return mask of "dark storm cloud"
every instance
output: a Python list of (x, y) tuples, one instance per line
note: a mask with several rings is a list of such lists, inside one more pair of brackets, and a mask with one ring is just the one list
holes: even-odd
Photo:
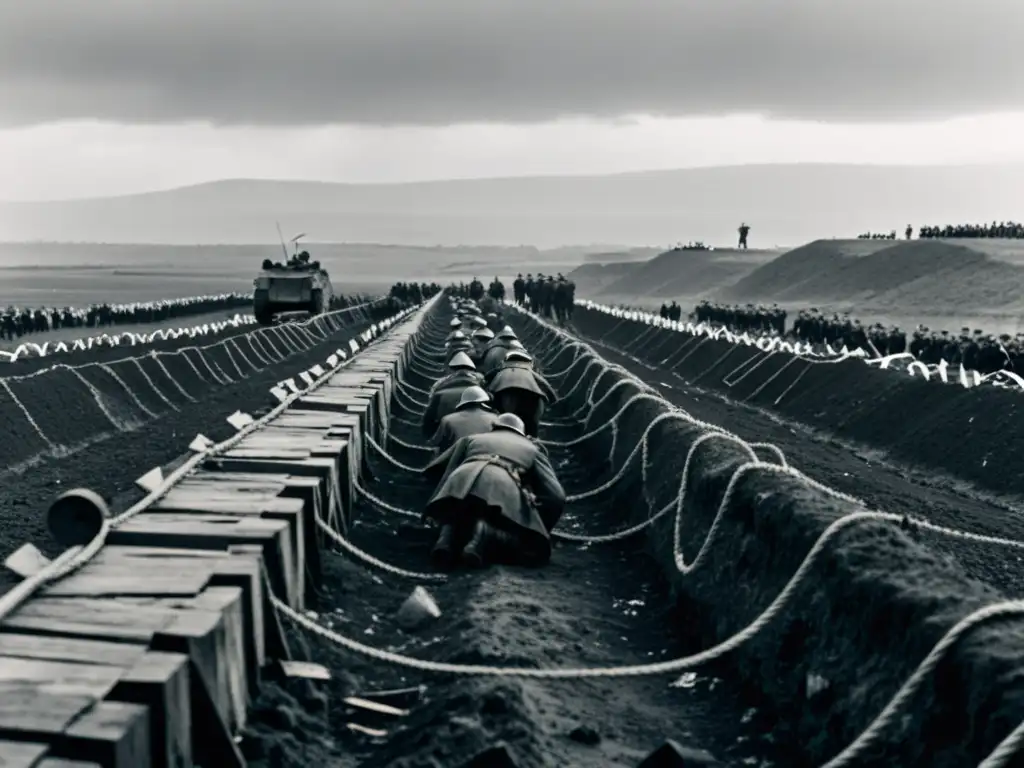
[(87, 0), (11, 0), (0, 5), (0, 121), (10, 125), (83, 117), (140, 123), (206, 120), (224, 124), (294, 125), (339, 122), (371, 124), (444, 124), (466, 121), (538, 121), (567, 115), (612, 116), (633, 112), (676, 115), (758, 111), (781, 117), (841, 120), (928, 118), (1024, 107), (1023, 0), (417, 0)]

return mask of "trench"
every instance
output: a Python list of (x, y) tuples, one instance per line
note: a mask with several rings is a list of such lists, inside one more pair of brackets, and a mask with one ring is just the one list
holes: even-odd
[[(418, 517), (434, 488), (414, 470), (430, 459), (418, 426), (428, 389), (442, 369), (421, 350), (440, 347), (449, 314), (438, 312), (393, 400), (389, 436), (384, 450), (367, 449), (370, 470), (349, 537), (351, 544), (384, 564), (370, 567), (347, 551), (327, 557), (324, 594), (315, 618), (321, 626), (365, 644), (409, 658), (460, 664), (547, 669), (588, 668), (607, 670), (670, 660), (699, 650), (696, 620), (675, 602), (641, 536), (599, 545), (556, 542), (551, 564), (539, 569), (493, 566), (481, 571), (456, 570), (441, 582), (430, 570), (428, 555), (436, 535)], [(312, 658), (332, 670), (329, 688), (329, 765), (373, 767), (490, 765), (607, 767), (636, 766), (671, 739), (691, 765), (752, 766), (801, 766), (798, 750), (786, 742), (781, 724), (743, 688), (725, 660), (694, 673), (603, 675), (569, 680), (432, 672), (347, 651), (326, 638), (303, 633)], [(614, 489), (568, 505), (558, 529), (604, 533), (621, 528), (630, 499)], [(591, 491), (614, 475), (610, 467), (596, 467), (570, 446), (550, 444), (547, 452), (568, 495)], [(413, 631), (400, 628), (396, 612), (418, 584), (431, 593), (441, 615)], [(557, 405), (546, 415), (541, 440), (563, 444), (584, 433), (582, 426)], [(374, 713), (345, 703), (350, 696), (395, 704), (400, 714)], [(314, 753), (296, 750), (295, 765)], [(521, 339), (530, 350), (531, 335)]]

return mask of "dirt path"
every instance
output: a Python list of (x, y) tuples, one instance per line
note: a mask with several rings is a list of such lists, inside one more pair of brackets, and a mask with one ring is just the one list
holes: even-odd
[[(439, 675), (387, 664), (342, 651), (318, 637), (309, 638), (313, 659), (330, 665), (338, 678), (333, 687), (336, 750), (333, 765), (386, 766), (458, 766), (499, 742), (507, 744), (519, 766), (633, 767), (669, 737), (692, 751), (693, 765), (763, 766), (796, 764), (790, 759), (778, 759), (779, 749), (765, 734), (772, 725), (744, 705), (738, 686), (707, 674), (615, 677), (562, 681)], [(329, 558), (328, 591), (319, 621), (356, 640), (416, 658), (459, 663), (555, 668), (637, 665), (683, 656), (692, 650), (685, 635), (686, 617), (675, 615), (669, 595), (638, 540), (619, 545), (557, 546), (550, 566), (540, 569), (493, 567), (481, 572), (456, 572), (444, 583), (425, 583), (443, 613), (439, 619), (415, 633), (398, 628), (394, 613), (418, 582), (353, 563), (349, 554)], [(435, 535), (415, 518), (389, 511), (373, 501), (361, 503), (351, 541), (359, 548), (390, 565), (417, 572), (430, 572), (428, 554)], [(381, 741), (347, 731), (343, 724), (354, 716), (339, 703), (345, 696), (416, 685), (426, 685), (426, 693), (407, 718), (376, 725), (392, 732)], [(418, 474), (398, 468), (371, 450), (375, 480), (367, 487), (379, 500), (418, 515), (432, 489)], [(586, 491), (603, 481), (566, 448), (551, 448), (551, 458), (568, 493)], [(584, 521), (589, 530), (613, 529), (622, 513), (598, 499), (570, 505), (561, 527)], [(420, 444), (419, 409), (404, 396), (392, 419), (392, 434), (404, 443)], [(407, 465), (422, 466), (429, 454), (390, 442), (391, 457)], [(574, 427), (547, 427), (541, 437), (564, 441), (580, 432)], [(413, 375), (408, 382), (424, 390), (431, 381)], [(294, 760), (310, 759), (311, 753), (299, 751)]]
[[(700, 419), (725, 427), (749, 442), (770, 442), (781, 448), (791, 463), (816, 480), (865, 500), (871, 507), (898, 514), (914, 515), (953, 528), (1015, 539), (1024, 539), (1024, 515), (1012, 503), (956, 487), (928, 474), (903, 468), (868, 448), (846, 444), (764, 410), (734, 401), (687, 381), (671, 370), (650, 362), (666, 358), (664, 350), (640, 348), (628, 354), (598, 340), (581, 336), (611, 362), (620, 364), (658, 390), (662, 397)], [(935, 549), (960, 561), (970, 575), (990, 584), (1014, 598), (1024, 595), (1024, 561), (1015, 555), (994, 557), (991, 547), (921, 532), (917, 534)], [(730, 372), (727, 366), (713, 374), (721, 378)]]

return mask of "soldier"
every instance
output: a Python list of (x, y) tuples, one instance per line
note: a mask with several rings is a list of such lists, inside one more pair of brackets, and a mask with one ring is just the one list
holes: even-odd
[(509, 350), (506, 355), (502, 366), (485, 381), (485, 385), (492, 394), (498, 411), (504, 413), (514, 413), (524, 422), (526, 434), (532, 437), (538, 437), (540, 423), (546, 404), (557, 400), (557, 395), (545, 378), (533, 369), (533, 360), (525, 351)]
[(514, 301), (520, 306), (524, 306), (526, 302), (526, 282), (523, 277), (522, 273), (519, 273), (513, 284)]
[(745, 223), (742, 223), (738, 229), (739, 236), (738, 249), (748, 249), (748, 235), (751, 227)]
[(511, 346), (511, 342), (517, 340), (516, 332), (506, 324), (486, 346), (483, 351), (478, 368), (485, 376), (498, 368), (504, 363), (506, 355)]
[(475, 301), (481, 300), (485, 294), (485, 290), (481, 281), (475, 276), (468, 287), (468, 294), (471, 299)]
[(459, 352), (454, 356), (449, 364), (450, 373), (432, 387), (427, 406), (422, 417), (422, 432), (425, 438), (430, 438), (436, 431), (442, 418), (456, 409), (463, 392), (467, 387), (481, 384), (481, 378), (469, 356), (464, 352)]
[(495, 301), (502, 301), (505, 296), (505, 288), (503, 284), (497, 276), (495, 276), (489, 287), (487, 292), (489, 297)]
[(905, 240), (911, 240), (913, 235), (913, 227), (911, 224), (907, 224), (905, 231)]
[(462, 393), (455, 411), (443, 417), (429, 443), (436, 448), (438, 453), (442, 453), (450, 448), (460, 438), (489, 431), (499, 416), (492, 407), (490, 395), (481, 387), (473, 385), (466, 388)]
[(480, 365), (485, 350), (490, 341), (494, 339), (495, 333), (485, 326), (476, 329), (471, 338), (473, 345), (473, 350), (471, 356), (475, 364)]
[(427, 504), (424, 516), (441, 525), (441, 532), (431, 554), (433, 565), (440, 569), (450, 569), (458, 556), (468, 567), (479, 568), (488, 563), (539, 565), (547, 563), (551, 555), (550, 532), (559, 521), (565, 506), (565, 493), (543, 449), (526, 436), (522, 420), (511, 414), (501, 414), (490, 432), (462, 438), (432, 461), (427, 470), (444, 467), (444, 474), (436, 492)]
[(460, 329), (452, 334), (452, 340), (446, 346), (447, 362), (450, 362), (458, 352), (472, 353), (473, 349), (472, 343)]

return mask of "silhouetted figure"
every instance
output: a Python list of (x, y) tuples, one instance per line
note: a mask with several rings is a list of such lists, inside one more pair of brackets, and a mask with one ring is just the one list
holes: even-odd
[(743, 249), (748, 249), (748, 235), (751, 227), (743, 222), (738, 229), (739, 237), (738, 248)]

